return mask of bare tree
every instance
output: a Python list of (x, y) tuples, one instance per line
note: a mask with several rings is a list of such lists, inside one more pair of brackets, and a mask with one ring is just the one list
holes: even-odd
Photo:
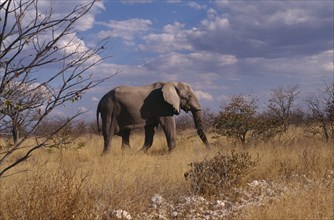
[(277, 117), (275, 116), (268, 110), (257, 114), (256, 119), (256, 124), (252, 133), (252, 138), (257, 141), (261, 140), (263, 141), (267, 141), (276, 136), (279, 135), (284, 132), (283, 122)]
[[(50, 1), (49, 8), (44, 8), (45, 2), (41, 3), (37, 0), (5, 0), (0, 2), (0, 119), (11, 119), (15, 125), (25, 118), (31, 109), (38, 109), (34, 113), (25, 133), (20, 139), (17, 135), (16, 143), (0, 153), (0, 177), (9, 170), (27, 159), (32, 152), (42, 147), (54, 144), (51, 140), (53, 135), (58, 132), (80, 114), (79, 112), (68, 119), (50, 134), (43, 138), (36, 138), (34, 144), (26, 142), (39, 125), (54, 109), (67, 103), (74, 102), (81, 98), (85, 91), (103, 82), (106, 78), (97, 78), (93, 73), (93, 67), (103, 60), (101, 53), (105, 45), (104, 41), (100, 42), (93, 48), (87, 48), (82, 40), (78, 39), (76, 24), (97, 4), (97, 0), (85, 1), (76, 5), (67, 13), (61, 16), (53, 9), (56, 2)], [(44, 98), (34, 91), (45, 90), (48, 95)], [(14, 156), (15, 151), (20, 151), (20, 157)]]
[(289, 86), (285, 88), (284, 87), (280, 87), (276, 88), (271, 91), (271, 97), (269, 100), (268, 108), (271, 113), (272, 113), (273, 117), (275, 117), (282, 123), (284, 130), (285, 131), (286, 131), (290, 121), (291, 116), (295, 106), (295, 103), (296, 99), (300, 92), (299, 93), (299, 88), (298, 84), (293, 86)]
[(334, 85), (330, 86), (326, 86), (323, 90), (314, 93), (306, 99), (307, 106), (308, 106), (309, 113), (308, 128), (310, 132), (314, 135), (321, 135), (327, 141), (334, 141)]
[(43, 86), (36, 89), (34, 88), (38, 85), (30, 84), (26, 84), (20, 83), (18, 86), (12, 83), (7, 86), (7, 91), (2, 97), (5, 101), (4, 106), (0, 109), (0, 113), (5, 116), (0, 123), (0, 127), (4, 130), (10, 130), (12, 134), (13, 142), (16, 145), (19, 138), (19, 133), (27, 128), (35, 121), (38, 120), (41, 113), (41, 108), (47, 101), (49, 97), (48, 92)]

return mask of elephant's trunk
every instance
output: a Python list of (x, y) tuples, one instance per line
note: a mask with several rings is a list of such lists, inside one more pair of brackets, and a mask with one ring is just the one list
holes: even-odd
[(201, 113), (201, 111), (192, 111), (193, 116), (196, 129), (197, 129), (197, 134), (198, 134), (200, 138), (206, 146), (208, 148), (210, 148), (210, 145), (204, 132), (202, 120)]

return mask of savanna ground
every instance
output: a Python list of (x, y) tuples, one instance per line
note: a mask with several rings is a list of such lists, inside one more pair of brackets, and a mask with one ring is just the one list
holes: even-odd
[[(334, 219), (334, 148), (332, 144), (304, 136), (303, 130), (290, 128), (288, 132), (276, 139), (266, 143), (247, 144), (246, 146), (240, 146), (214, 134), (208, 134), (213, 150), (206, 150), (193, 130), (179, 134), (177, 140), (177, 149), (168, 155), (164, 137), (160, 132), (156, 135), (154, 144), (147, 155), (137, 152), (143, 142), (143, 137), (139, 132), (131, 136), (132, 149), (122, 152), (120, 148), (121, 138), (114, 139), (112, 153), (101, 157), (103, 141), (101, 136), (89, 136), (80, 138), (74, 143), (61, 149), (43, 149), (35, 153), (23, 164), (18, 166), (0, 180), (0, 219), (148, 219)], [(245, 152), (256, 162), (253, 171), (244, 176), (237, 186), (212, 194), (196, 194), (189, 180), (185, 179), (184, 174), (189, 171), (191, 163), (210, 159), (222, 151), (226, 156), (233, 150), (238, 153)]]

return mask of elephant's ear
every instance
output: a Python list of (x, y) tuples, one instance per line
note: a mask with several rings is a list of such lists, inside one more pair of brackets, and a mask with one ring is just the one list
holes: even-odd
[(175, 86), (171, 83), (165, 83), (163, 87), (162, 86), (162, 91), (164, 100), (173, 106), (173, 108), (178, 112), (176, 113), (180, 113), (180, 98), (178, 94), (177, 93)]

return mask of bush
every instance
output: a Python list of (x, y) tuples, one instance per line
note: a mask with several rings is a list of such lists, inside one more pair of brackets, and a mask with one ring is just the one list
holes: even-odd
[(258, 141), (263, 140), (261, 141), (266, 141), (270, 139), (283, 133), (284, 133), (284, 126), (281, 120), (274, 115), (273, 115), (268, 111), (258, 115), (256, 118), (256, 123), (252, 132), (251, 131), (251, 136), (253, 140)]
[(240, 143), (245, 144), (247, 135), (255, 128), (256, 124), (256, 110), (257, 106), (256, 104), (256, 100), (248, 96), (240, 95), (232, 96), (227, 104), (220, 107), (222, 108), (217, 117), (215, 117), (213, 124), (217, 131), (224, 136), (240, 141)]
[[(50, 141), (48, 143), (49, 151), (52, 148), (60, 149), (61, 150), (75, 146), (73, 145), (78, 139), (78, 138), (88, 133), (88, 127), (86, 123), (82, 121), (71, 121), (70, 123), (68, 118), (60, 117), (49, 119), (44, 120), (37, 128), (34, 135), (40, 137), (38, 138), (43, 138), (47, 137), (51, 135)], [(77, 148), (85, 147), (85, 144), (79, 141)], [(67, 124), (64, 126), (62, 125)]]
[(250, 154), (247, 152), (239, 152), (231, 151), (231, 155), (225, 155), (221, 152), (211, 159), (198, 162), (190, 163), (191, 169), (184, 174), (185, 178), (191, 182), (192, 189), (195, 194), (209, 195), (213, 195), (222, 193), (226, 192), (231, 189), (240, 185), (244, 177), (255, 169), (256, 161), (252, 160)]

